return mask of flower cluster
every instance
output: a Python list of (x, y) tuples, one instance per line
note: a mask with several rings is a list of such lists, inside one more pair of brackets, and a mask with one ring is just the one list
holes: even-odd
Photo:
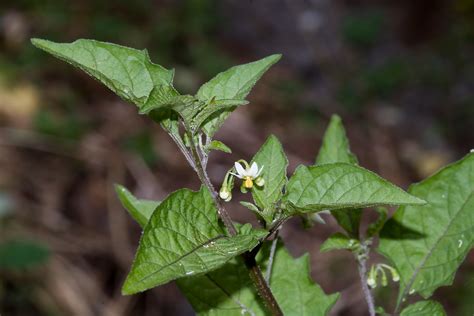
[(246, 160), (240, 160), (235, 162), (233, 167), (228, 171), (225, 177), (221, 188), (219, 192), (220, 198), (227, 202), (231, 200), (232, 196), (232, 191), (234, 184), (234, 177), (242, 180), (241, 191), (245, 193), (254, 187), (254, 184), (259, 187), (264, 186), (265, 180), (260, 176), (262, 172), (264, 166), (258, 167), (258, 164), (254, 161), (250, 166)]

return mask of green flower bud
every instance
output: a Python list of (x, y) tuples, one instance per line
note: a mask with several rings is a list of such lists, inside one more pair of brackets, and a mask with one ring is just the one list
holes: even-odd
[(255, 182), (256, 185), (260, 187), (264, 186), (265, 182), (266, 181), (262, 178), (264, 177), (257, 177), (254, 182)]
[(228, 202), (232, 199), (232, 194), (228, 188), (224, 186), (220, 189), (219, 194), (220, 198), (225, 201)]

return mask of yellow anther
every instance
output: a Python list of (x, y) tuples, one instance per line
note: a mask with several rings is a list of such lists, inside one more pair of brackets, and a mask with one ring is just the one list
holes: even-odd
[(250, 189), (253, 187), (253, 182), (252, 177), (247, 176), (246, 178), (245, 176), (244, 184), (243, 182), (245, 188)]

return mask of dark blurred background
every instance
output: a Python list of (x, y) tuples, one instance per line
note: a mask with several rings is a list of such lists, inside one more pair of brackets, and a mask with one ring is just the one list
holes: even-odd
[[(290, 160), (290, 173), (299, 163), (313, 163), (330, 115), (337, 112), (344, 120), (352, 146), (362, 165), (403, 187), (430, 175), (441, 166), (460, 158), (474, 147), (474, 0), (339, 0), (144, 1), (112, 1), (80, 0), (76, 1), (2, 0), (0, 4), (0, 315), (192, 315), (192, 309), (172, 283), (130, 298), (121, 296), (120, 287), (128, 271), (140, 234), (139, 228), (121, 207), (113, 191), (113, 183), (123, 183), (139, 197), (160, 199), (180, 187), (198, 188), (198, 181), (174, 145), (160, 128), (85, 74), (33, 47), (28, 40), (33, 36), (67, 43), (80, 38), (91, 38), (149, 50), (152, 60), (168, 68), (176, 68), (176, 86), (181, 93), (194, 93), (203, 82), (232, 65), (252, 61), (278, 51), (285, 56), (257, 85), (250, 96), (251, 104), (235, 111), (217, 137), (233, 148), (233, 155), (216, 153), (211, 156), (210, 173), (217, 186), (232, 162), (240, 158), (250, 159), (270, 133), (277, 135), (283, 143)], [(312, 276), (327, 292), (342, 291), (342, 297), (333, 310), (333, 315), (367, 315), (352, 256), (343, 252), (319, 254), (320, 243), (338, 227), (327, 217), (328, 223), (305, 230), (297, 218), (287, 223), (281, 234), (293, 255), (299, 256), (308, 250), (311, 254)], [(437, 290), (436, 297), (452, 315), (472, 315), (474, 311), (474, 258), (472, 254), (461, 267), (453, 287)], [(391, 285), (392, 289), (379, 289), (375, 292), (378, 303), (392, 311), (397, 285)], [(232, 204), (234, 218), (244, 221), (252, 220), (252, 215), (238, 204)], [(373, 214), (367, 210), (366, 222)]]

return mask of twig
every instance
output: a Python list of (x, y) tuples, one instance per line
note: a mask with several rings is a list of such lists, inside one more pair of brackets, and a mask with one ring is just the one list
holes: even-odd
[(358, 264), (358, 270), (361, 284), (364, 296), (368, 306), (370, 316), (374, 316), (376, 315), (375, 311), (375, 307), (374, 300), (372, 293), (367, 283), (367, 258), (369, 257), (370, 249), (370, 245), (365, 242), (361, 241), (361, 251), (356, 255), (356, 259)]
[(266, 279), (267, 283), (270, 284), (271, 275), (272, 271), (274, 258), (276, 250), (276, 246), (277, 246), (279, 230), (277, 230), (275, 234), (274, 241), (273, 239), (270, 251), (268, 265), (267, 264)]
[(230, 216), (224, 207), (221, 200), (219, 199), (218, 194), (211, 182), (206, 171), (203, 167), (198, 151), (197, 147), (193, 140), (191, 140), (191, 153), (194, 160), (195, 169), (201, 181), (207, 188), (210, 192), (218, 211), (219, 215), (230, 234), (233, 236), (237, 235), (237, 231), (234, 225)]

